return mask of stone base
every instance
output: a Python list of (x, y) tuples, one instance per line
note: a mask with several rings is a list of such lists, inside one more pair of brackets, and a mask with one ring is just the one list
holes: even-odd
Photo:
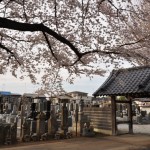
[(108, 135), (112, 135), (112, 131), (110, 130), (106, 130), (102, 129), (94, 128), (94, 132), (104, 134)]

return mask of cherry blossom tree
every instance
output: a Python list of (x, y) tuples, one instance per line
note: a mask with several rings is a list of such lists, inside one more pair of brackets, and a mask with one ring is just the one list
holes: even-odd
[(35, 1), (27, 0), (0, 0), (0, 68), (1, 75), (8, 71), (11, 71), (13, 75), (22, 79), (26, 76), (30, 77), (31, 81), (34, 83), (40, 83), (42, 87), (42, 91), (49, 93), (53, 93), (62, 91), (62, 81), (64, 80), (64, 74), (69, 75), (65, 79), (72, 84), (74, 78), (83, 74), (90, 77), (95, 74), (104, 75), (106, 69), (100, 64), (105, 64), (107, 68), (107, 65), (114, 64), (116, 68), (122, 62), (125, 60), (137, 65), (142, 65), (149, 64), (149, 56), (150, 52), (149, 45), (150, 36), (149, 23), (150, 0), (117, 0), (119, 1), (111, 0), (67, 0), (63, 1), (59, 0), (40, 0)]

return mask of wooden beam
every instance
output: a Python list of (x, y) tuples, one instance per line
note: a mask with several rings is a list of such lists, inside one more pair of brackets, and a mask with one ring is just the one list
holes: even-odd
[(120, 124), (129, 124), (131, 122), (129, 121), (118, 121), (115, 123)]

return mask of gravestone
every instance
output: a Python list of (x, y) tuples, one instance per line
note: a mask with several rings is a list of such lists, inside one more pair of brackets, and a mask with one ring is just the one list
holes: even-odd
[(61, 117), (62, 115), (61, 120), (61, 128), (64, 132), (64, 137), (68, 131), (68, 110), (66, 106), (66, 104), (64, 101), (63, 103), (61, 114), (62, 114)]
[(27, 142), (30, 141), (30, 123), (25, 119), (23, 124), (22, 125), (22, 138), (21, 138), (23, 142)]
[(25, 116), (27, 116), (27, 118), (30, 114), (30, 106), (31, 105), (27, 104), (25, 110)]
[(137, 120), (136, 120), (138, 124), (142, 124), (142, 116), (141, 115), (137, 115)]
[(1, 122), (0, 125), (0, 145), (4, 144), (5, 139), (4, 138), (4, 126)]
[(56, 118), (53, 116), (52, 116), (48, 119), (47, 124), (48, 122), (48, 134), (53, 136), (56, 132), (58, 130), (58, 126)]
[(13, 105), (13, 109), (11, 115), (17, 115), (17, 110), (16, 105)]
[(17, 141), (17, 123), (16, 122), (12, 124), (11, 123), (11, 128), (10, 132), (11, 136), (11, 144), (15, 144)]
[(31, 120), (30, 129), (31, 134), (32, 133), (36, 133), (36, 132), (37, 124), (36, 126), (37, 122), (36, 120)]
[(39, 113), (41, 114), (38, 114), (36, 118), (37, 118), (37, 121), (36, 128), (37, 126), (36, 131), (37, 135), (40, 136), (44, 134), (46, 132), (45, 127), (45, 119), (46, 117), (44, 113), (42, 112)]
[(4, 144), (11, 144), (11, 125), (7, 123), (5, 123), (4, 126)]
[(42, 103), (38, 103), (38, 112), (43, 112), (44, 110), (44, 104)]
[(4, 107), (2, 102), (0, 105), (0, 114), (3, 114), (4, 113), (3, 108)]
[(72, 129), (74, 133), (75, 131), (76, 136), (79, 136), (77, 135), (81, 136), (83, 132), (84, 125), (86, 122), (89, 126), (90, 122), (86, 115), (84, 115), (83, 109), (84, 105), (83, 101), (79, 101), (82, 103), (79, 103), (79, 107), (78, 104), (76, 104), (73, 116), (72, 117)]
[(82, 132), (82, 136), (89, 137), (93, 137), (95, 135), (94, 130), (92, 126), (87, 126), (86, 124), (83, 128)]

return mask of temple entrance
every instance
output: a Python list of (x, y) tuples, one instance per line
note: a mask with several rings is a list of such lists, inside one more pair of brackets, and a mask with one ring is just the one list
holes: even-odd
[[(136, 101), (141, 101), (141, 98), (149, 98), (148, 102), (149, 100), (150, 102), (150, 66), (142, 66), (140, 67), (136, 67), (123, 69), (115, 70), (112, 71), (109, 76), (106, 80), (93, 94), (95, 97), (98, 96), (109, 96), (111, 97), (112, 119), (112, 134), (115, 135), (123, 133), (145, 133), (149, 133), (149, 118), (150, 118), (148, 106), (150, 109), (150, 105), (147, 105), (145, 101), (145, 107), (140, 106), (140, 112), (137, 107), (136, 109), (133, 108)], [(123, 109), (121, 113), (117, 111), (117, 107), (124, 107), (125, 105), (125, 110)], [(123, 96), (127, 99), (123, 100), (118, 100), (117, 97), (119, 96)], [(140, 132), (139, 127), (144, 129), (147, 128), (147, 130)]]
[[(150, 103), (150, 99), (141, 98), (137, 99), (137, 98), (132, 101), (132, 114), (133, 132), (135, 134), (150, 134)], [(124, 103), (117, 103), (116, 106), (116, 115), (117, 129), (117, 133), (118, 135), (123, 134), (129, 133), (129, 123), (128, 108), (129, 110), (128, 104)]]

